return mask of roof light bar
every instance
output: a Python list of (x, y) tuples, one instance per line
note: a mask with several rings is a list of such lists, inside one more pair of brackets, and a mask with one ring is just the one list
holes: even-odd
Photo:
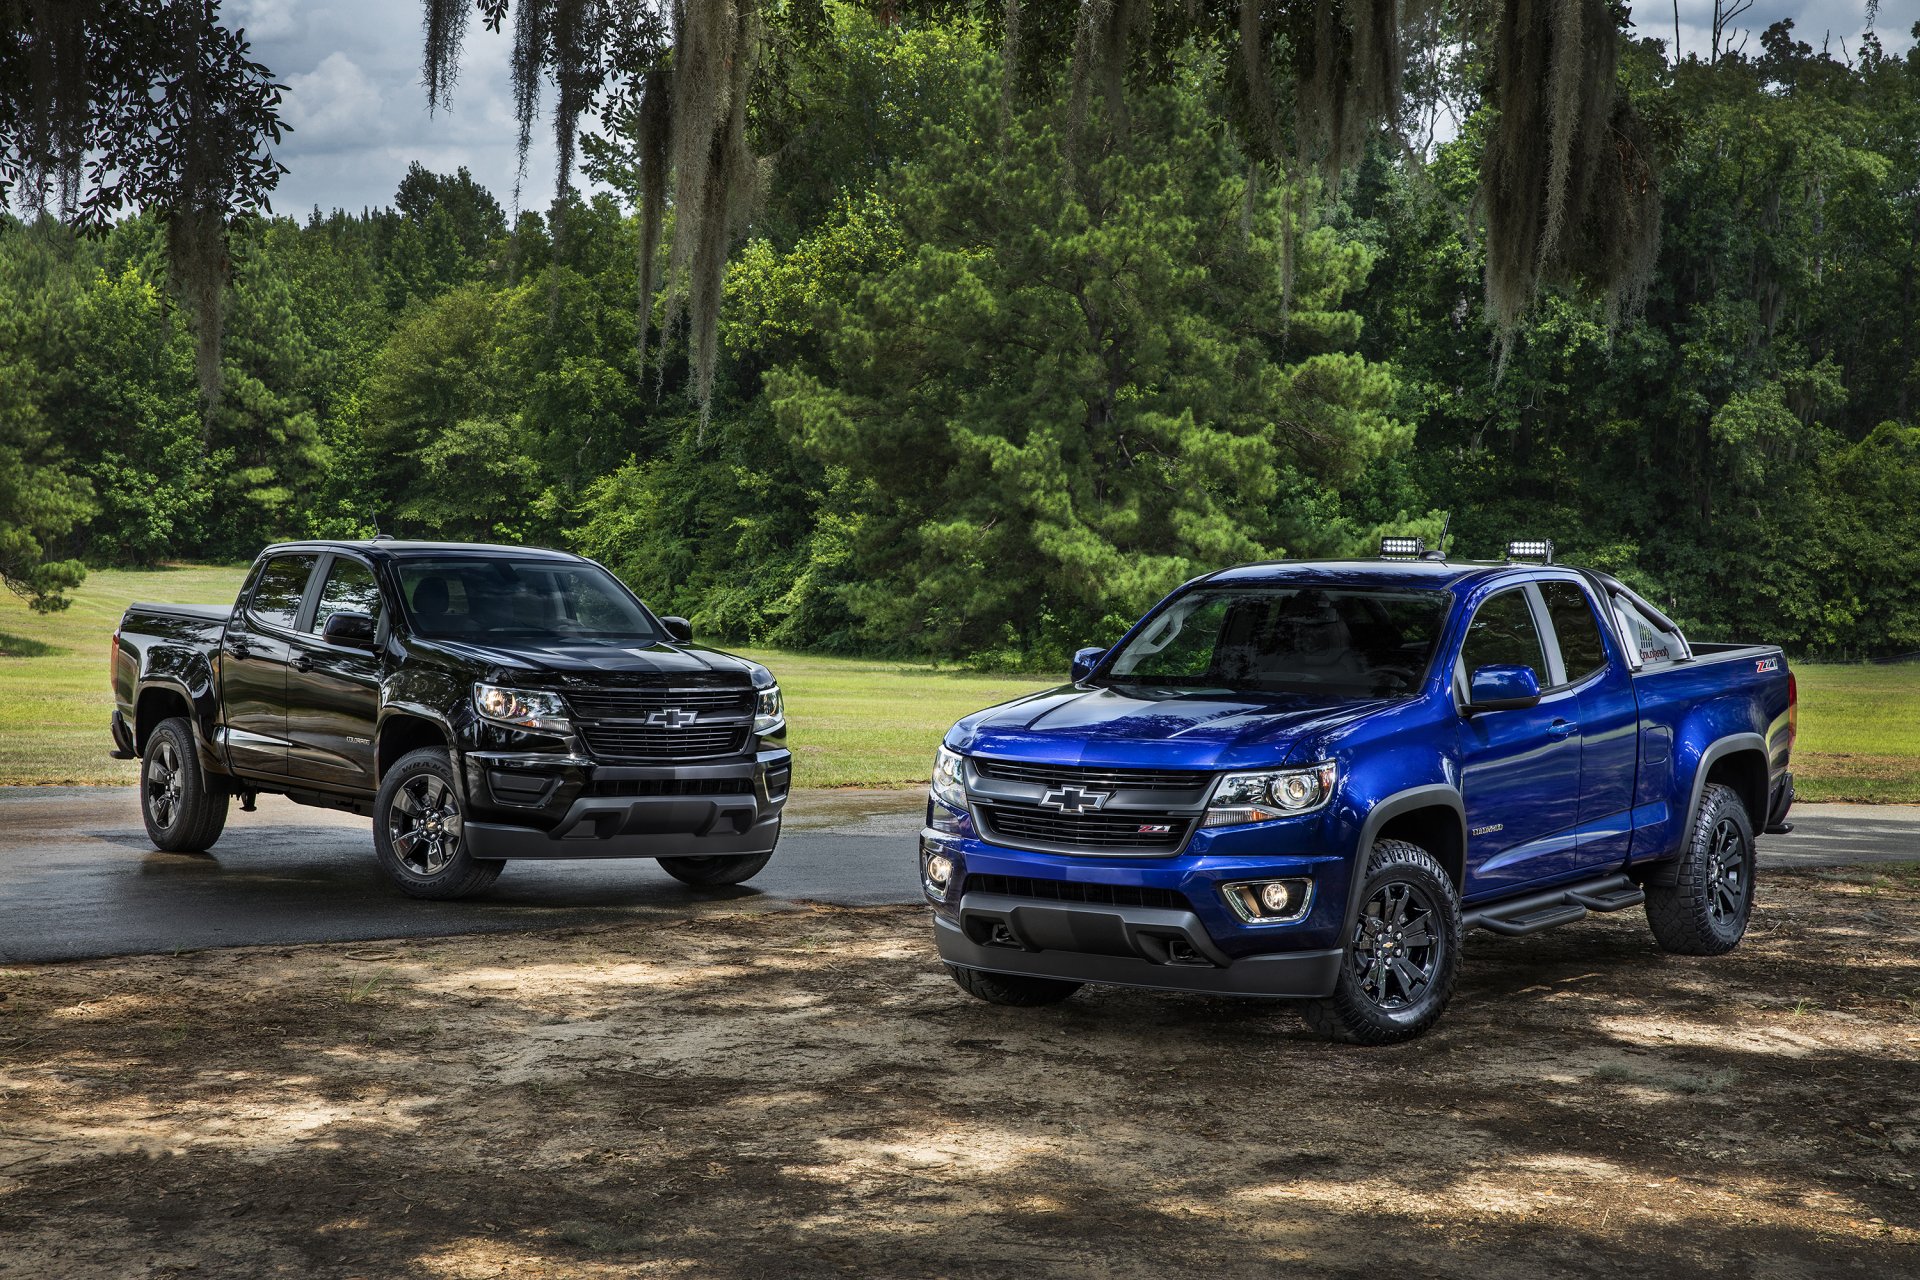
[(1382, 537), (1380, 545), (1380, 559), (1416, 559), (1421, 557), (1425, 551), (1424, 540), (1420, 535), (1406, 537)]
[(1555, 544), (1550, 540), (1511, 540), (1507, 545), (1506, 557), (1510, 560), (1539, 560), (1544, 563), (1552, 563)]

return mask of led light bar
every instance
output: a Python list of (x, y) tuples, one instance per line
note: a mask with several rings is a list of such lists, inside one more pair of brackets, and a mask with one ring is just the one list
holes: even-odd
[(1506, 557), (1510, 560), (1538, 560), (1544, 563), (1552, 563), (1554, 548), (1552, 540), (1511, 540), (1507, 545)]
[(1421, 557), (1425, 550), (1423, 537), (1417, 536), (1407, 537), (1382, 537), (1380, 545), (1380, 559), (1416, 559)]

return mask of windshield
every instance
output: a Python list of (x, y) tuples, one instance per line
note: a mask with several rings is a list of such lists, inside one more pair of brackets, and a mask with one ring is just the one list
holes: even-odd
[(540, 640), (614, 640), (648, 646), (663, 638), (650, 616), (608, 572), (592, 564), (516, 557), (464, 557), (403, 559), (396, 565), (408, 616), (417, 635), (445, 638), (513, 637)]
[(1306, 587), (1198, 588), (1181, 597), (1116, 652), (1105, 674), (1113, 682), (1248, 692), (1327, 694), (1354, 697), (1388, 697), (1414, 694), (1424, 676), (1447, 615), (1448, 594), (1436, 591)]

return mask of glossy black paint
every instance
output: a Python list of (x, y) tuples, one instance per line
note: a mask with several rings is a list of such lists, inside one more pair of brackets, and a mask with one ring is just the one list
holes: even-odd
[[(394, 567), (410, 555), (484, 554), (579, 563), (579, 557), (538, 549), (382, 541), (310, 542), (266, 548), (231, 609), (137, 604), (129, 609), (115, 638), (112, 662), (115, 748), (139, 753), (156, 723), (174, 714), (191, 717), (203, 766), (213, 782), (237, 793), (281, 793), (301, 802), (368, 813), (385, 769), (417, 745), (443, 745), (453, 754), (465, 811), (491, 856), (663, 856), (764, 851), (774, 846), (791, 773), (783, 723), (764, 735), (742, 726), (743, 742), (723, 755), (634, 759), (595, 753), (578, 726), (561, 733), (526, 730), (485, 720), (474, 711), (473, 686), (480, 681), (571, 695), (658, 690), (738, 691), (749, 708), (752, 690), (773, 683), (764, 667), (691, 641), (685, 619), (655, 619), (667, 640), (627, 647), (613, 642), (474, 642), (419, 637), (410, 628)], [(307, 584), (292, 618), (264, 616), (251, 605), (264, 565), (291, 556), (308, 566)], [(739, 795), (628, 794), (641, 783), (655, 793), (719, 775), (738, 779)], [(504, 789), (488, 784), (490, 772), (520, 779)]]

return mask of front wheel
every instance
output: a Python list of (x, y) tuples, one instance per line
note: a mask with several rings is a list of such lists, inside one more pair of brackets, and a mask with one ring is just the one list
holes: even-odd
[(191, 725), (185, 717), (170, 717), (155, 727), (142, 752), (140, 790), (144, 825), (155, 848), (165, 852), (203, 852), (217, 841), (227, 820), (230, 799), (226, 792), (210, 785), (198, 759)]
[(720, 887), (740, 884), (750, 879), (766, 866), (772, 856), (770, 852), (761, 854), (673, 857), (656, 859), (662, 869), (685, 884), (696, 887)]
[(1674, 885), (1645, 884), (1645, 912), (1657, 944), (1669, 953), (1692, 955), (1720, 955), (1732, 949), (1742, 939), (1752, 908), (1757, 855), (1750, 817), (1739, 794), (1727, 785), (1711, 784), (1705, 788), (1692, 835), (1675, 868)]
[(1373, 846), (1360, 884), (1361, 908), (1347, 943), (1335, 989), (1330, 996), (1306, 1003), (1302, 1012), (1310, 1028), (1330, 1038), (1363, 1045), (1384, 1045), (1411, 1039), (1425, 1032), (1440, 1018), (1452, 994), (1461, 947), (1462, 927), (1458, 895), (1449, 876), (1424, 849), (1404, 841), (1382, 840)]
[(406, 754), (387, 772), (376, 799), (374, 822), (375, 850), (383, 868), (404, 893), (419, 899), (445, 900), (465, 897), (491, 886), (505, 864), (500, 860), (477, 860), (468, 853), (464, 839), (464, 818), (448, 753), (440, 748), (423, 748)]

